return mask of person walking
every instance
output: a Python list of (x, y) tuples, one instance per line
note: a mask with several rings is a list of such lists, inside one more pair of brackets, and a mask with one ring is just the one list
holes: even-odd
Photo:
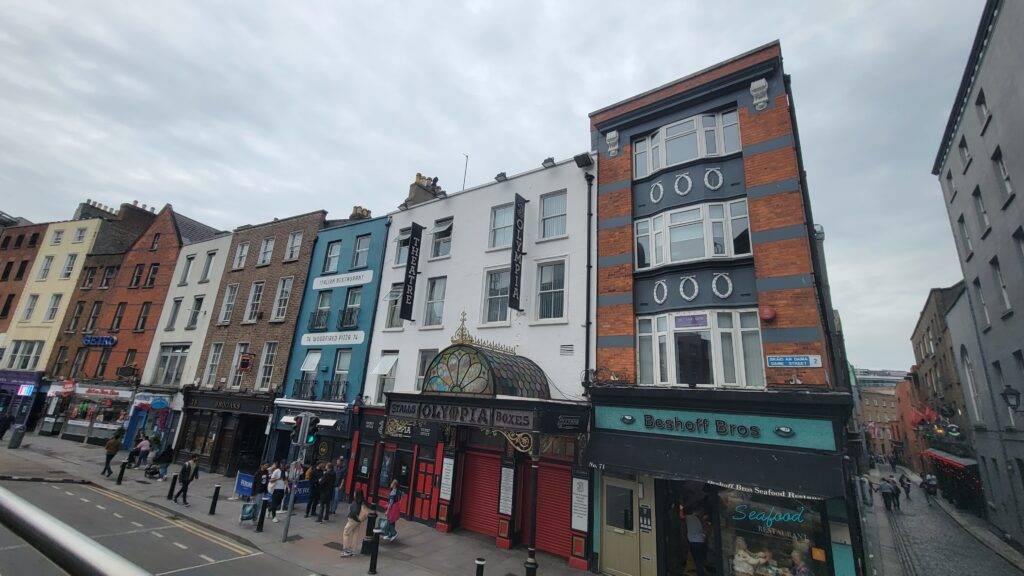
[(169, 444), (162, 447), (154, 458), (153, 463), (159, 467), (158, 481), (165, 481), (166, 479), (167, 470), (173, 459), (173, 450)]
[(893, 487), (887, 480), (883, 478), (878, 485), (877, 491), (881, 493), (884, 505), (886, 511), (891, 511), (893, 506)]
[(925, 493), (925, 498), (928, 505), (930, 506), (936, 497), (938, 489), (938, 484), (937, 479), (933, 474), (927, 473), (922, 481), (921, 486)]
[(193, 455), (186, 462), (182, 464), (179, 475), (180, 488), (173, 498), (173, 502), (178, 503), (179, 496), (184, 506), (189, 507), (190, 505), (187, 500), (187, 495), (188, 489), (192, 481), (198, 478), (198, 467), (196, 459)]
[(116, 435), (108, 439), (104, 446), (105, 452), (105, 462), (104, 467), (101, 472), (101, 475), (106, 475), (108, 478), (114, 473), (110, 466), (113, 459), (121, 447), (121, 439)]
[(911, 489), (912, 483), (910, 479), (905, 472), (901, 474), (899, 479), (899, 483), (902, 487), (904, 491), (908, 503), (911, 499)]
[(392, 479), (390, 486), (390, 490), (388, 498), (385, 518), (384, 541), (390, 543), (397, 539), (397, 523), (401, 513), (401, 501), (403, 494), (398, 484), (398, 479)]
[(336, 461), (335, 471), (337, 483), (332, 502), (331, 514), (336, 514), (338, 507), (340, 501), (347, 501), (345, 491), (345, 484), (347, 475), (348, 467), (347, 459), (343, 456)]
[(351, 557), (355, 555), (354, 549), (359, 537), (359, 528), (370, 512), (369, 508), (366, 504), (362, 491), (356, 491), (347, 516), (347, 521), (342, 534), (342, 548), (341, 558)]
[(892, 488), (892, 498), (893, 506), (896, 511), (900, 510), (900, 496), (901, 490), (898, 482), (894, 476), (890, 476), (886, 481), (889, 483)]
[(330, 513), (331, 515), (332, 498), (336, 489), (336, 475), (333, 464), (329, 463), (324, 465), (324, 470), (319, 483), (318, 490), (320, 494), (320, 510), (317, 518), (317, 522), (329, 521)]
[(10, 428), (14, 420), (13, 416), (9, 413), (4, 413), (6, 414), (0, 415), (0, 441), (2, 441), (7, 432)]
[(686, 529), (686, 534), (689, 550), (692, 556), (697, 576), (705, 576), (705, 566), (707, 553), (704, 521), (696, 512), (684, 509), (684, 521)]
[(304, 517), (308, 518), (312, 512), (315, 516), (320, 500), (320, 481), (323, 475), (323, 464), (319, 464), (310, 468), (306, 478), (308, 482), (308, 498)]
[(151, 449), (151, 444), (149, 439), (144, 434), (134, 449), (139, 453), (134, 465), (135, 468), (146, 465), (148, 460), (148, 456)]
[(270, 510), (272, 517), (272, 522), (278, 523), (277, 512), (282, 504), (287, 486), (284, 469), (282, 463), (276, 463), (270, 471), (269, 481), (271, 493), (271, 499)]

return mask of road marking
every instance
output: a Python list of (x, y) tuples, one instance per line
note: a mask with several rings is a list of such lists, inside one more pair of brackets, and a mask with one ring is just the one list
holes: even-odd
[(61, 488), (62, 487), (52, 484), (51, 483), (50, 487), (55, 490), (60, 490)]
[(181, 549), (186, 550), (188, 549), (188, 546), (185, 545), (178, 542), (172, 542), (174, 543), (172, 544)]
[(106, 510), (106, 507), (98, 504), (97, 503), (96, 508), (102, 510)]
[(131, 524), (137, 527), (143, 527), (143, 524), (142, 524), (138, 522), (132, 521)]
[(79, 500), (85, 503), (89, 503), (90, 501), (90, 500), (83, 497), (80, 497)]
[(69, 491), (65, 491), (65, 494), (69, 496), (75, 496), (75, 494)]
[(152, 535), (158, 538), (163, 538), (164, 536), (160, 533), (155, 531), (150, 533), (152, 534)]
[(114, 512), (113, 515), (114, 516), (117, 518), (122, 519), (124, 518), (121, 514)]
[(203, 567), (216, 564), (220, 564), (256, 556), (263, 555), (263, 552), (256, 552), (245, 555), (213, 562), (205, 564), (180, 568), (164, 572), (158, 573), (154, 576), (165, 576), (193, 570), (197, 568)]
[(199, 557), (209, 563), (216, 563), (216, 560), (206, 555), (200, 554)]

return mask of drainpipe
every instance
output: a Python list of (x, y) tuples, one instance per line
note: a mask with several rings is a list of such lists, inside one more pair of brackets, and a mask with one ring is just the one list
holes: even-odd
[(587, 188), (587, 222), (586, 289), (585, 320), (584, 324), (585, 332), (584, 367), (584, 384), (589, 384), (590, 380), (589, 366), (590, 368), (592, 316), (592, 294), (593, 244), (594, 213), (593, 208), (593, 185), (595, 177), (593, 173), (586, 170), (594, 166), (594, 161), (588, 152), (574, 157), (578, 167), (585, 170), (584, 177)]

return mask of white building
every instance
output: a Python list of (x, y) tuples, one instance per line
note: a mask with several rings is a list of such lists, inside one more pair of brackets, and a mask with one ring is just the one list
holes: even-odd
[[(516, 353), (537, 363), (550, 378), (552, 398), (582, 400), (582, 377), (586, 360), (586, 297), (593, 292), (586, 289), (588, 207), (586, 173), (571, 159), (488, 183), (449, 196), (422, 176), (410, 188), (409, 199), (392, 215), (381, 278), (381, 301), (377, 303), (364, 395), (366, 405), (384, 405), (387, 391), (412, 392), (420, 390), (424, 369), (436, 353), (448, 346), (464, 312), (468, 330), (477, 338), (516, 348)], [(408, 252), (409, 229), (414, 222), (424, 227), (414, 302), (414, 321), (399, 320), (399, 300)], [(513, 226), (513, 203), (516, 193), (527, 200), (524, 224), (520, 312), (508, 307)]]
[[(186, 245), (181, 248), (147, 361), (143, 371), (141, 383), (143, 390), (136, 395), (135, 409), (170, 410), (166, 417), (172, 418), (167, 429), (176, 436), (182, 408), (182, 394), (178, 391), (182, 385), (198, 384), (200, 359), (218, 289), (228, 256), (231, 234), (224, 233), (211, 239)], [(150, 430), (157, 420), (151, 417), (147, 419), (146, 428)]]

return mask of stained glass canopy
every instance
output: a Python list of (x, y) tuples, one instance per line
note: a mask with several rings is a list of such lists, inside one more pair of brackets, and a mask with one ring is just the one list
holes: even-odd
[(550, 399), (549, 383), (546, 375), (540, 367), (530, 359), (512, 354), (469, 344), (454, 344), (439, 352), (429, 365), (425, 374), (422, 392), (426, 394), (438, 394), (488, 396), (510, 396), (526, 398)]

